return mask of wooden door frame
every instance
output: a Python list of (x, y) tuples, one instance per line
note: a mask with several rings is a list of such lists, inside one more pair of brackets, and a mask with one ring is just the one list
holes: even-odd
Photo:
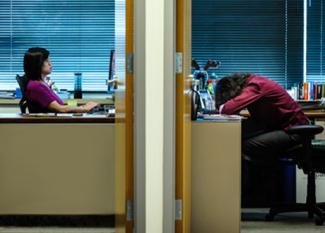
[(191, 20), (191, 12), (192, 0), (176, 0), (176, 53), (182, 57), (182, 70), (176, 74), (176, 200), (180, 200), (182, 204), (181, 208), (182, 210), (182, 219), (176, 220), (175, 233), (190, 233), (191, 213), (191, 116), (191, 100), (190, 95), (191, 81), (189, 77), (191, 69), (191, 27), (192, 29)]
[(116, 163), (115, 173), (116, 177), (115, 179), (116, 183), (115, 188), (116, 216), (115, 224), (117, 233), (133, 233), (134, 223), (133, 211), (134, 195), (134, 125), (134, 118), (133, 114), (134, 110), (133, 95), (134, 90), (133, 81), (132, 59), (134, 47), (133, 44), (134, 36), (133, 32), (134, 28), (133, 21), (133, 8), (134, 0), (126, 0), (125, 5), (125, 77), (121, 78), (122, 85), (124, 85), (125, 89), (117, 90), (115, 97), (116, 117), (115, 137)]
[[(126, 66), (126, 123), (125, 133), (126, 139), (125, 143), (126, 145), (126, 209), (131, 207), (127, 205), (131, 205), (133, 213), (134, 211), (134, 173), (134, 123), (133, 125), (134, 119), (133, 115), (134, 111), (133, 98), (134, 89), (133, 82), (134, 75), (133, 74), (133, 70), (129, 70)], [(134, 26), (133, 22), (134, 14), (133, 0), (126, 0), (126, 60), (130, 59), (126, 65), (127, 66), (134, 64), (127, 64), (133, 62), (134, 44), (133, 45), (134, 38), (133, 34), (134, 30)], [(126, 233), (133, 233), (134, 223), (134, 216), (127, 216), (126, 221)]]

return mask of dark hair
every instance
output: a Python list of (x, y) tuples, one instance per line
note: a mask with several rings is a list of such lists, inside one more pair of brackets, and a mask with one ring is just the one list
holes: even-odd
[(247, 83), (247, 79), (252, 75), (249, 73), (235, 73), (224, 77), (218, 82), (215, 95), (215, 100), (216, 108), (218, 108), (223, 104), (229, 100), (239, 95), (246, 85)]
[(43, 63), (48, 59), (50, 52), (44, 48), (34, 47), (33, 48), (29, 48), (26, 52), (24, 56), (24, 70), (26, 77), (27, 75), (28, 80), (41, 80), (41, 74)]

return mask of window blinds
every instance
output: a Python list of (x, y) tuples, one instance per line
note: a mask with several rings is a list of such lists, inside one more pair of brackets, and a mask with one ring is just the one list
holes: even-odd
[(53, 67), (53, 71), (50, 77), (55, 80), (59, 88), (73, 89), (74, 75), (75, 72), (81, 72), (83, 80), (83, 90), (94, 91), (99, 91), (106, 90), (105, 81), (108, 77), (108, 73), (110, 50), (114, 49), (114, 39), (115, 30), (114, 25), (115, 19), (114, 10), (114, 0), (5, 0), (1, 0), (0, 7), (0, 89), (13, 89), (17, 86), (15, 78), (15, 74), (23, 74), (23, 57), (24, 53), (29, 47), (46, 47), (50, 52)]

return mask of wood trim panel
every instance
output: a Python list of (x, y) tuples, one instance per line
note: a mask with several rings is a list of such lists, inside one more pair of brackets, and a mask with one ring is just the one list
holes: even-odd
[(133, 202), (134, 190), (134, 158), (133, 154), (134, 146), (134, 135), (133, 123), (134, 119), (133, 114), (134, 110), (133, 97), (134, 88), (133, 87), (133, 73), (128, 72), (127, 67), (127, 60), (129, 55), (133, 53), (134, 49), (133, 42), (133, 20), (134, 16), (133, 9), (134, 0), (126, 0), (125, 25), (126, 23), (125, 54), (126, 63), (125, 72), (125, 77), (121, 78), (121, 83), (124, 83), (125, 89), (116, 93), (115, 106), (116, 104), (116, 184), (116, 222), (116, 233), (133, 233), (134, 221), (127, 218), (127, 202), (129, 201)]
[(186, 94), (189, 88), (190, 88), (188, 78), (190, 74), (191, 48), (191, 0), (176, 0), (176, 53), (182, 53), (183, 57), (183, 72), (176, 75), (176, 199), (181, 199), (183, 202), (183, 216), (182, 220), (177, 220), (175, 224), (175, 233), (190, 233), (191, 199), (191, 139), (190, 100), (190, 96)]
[[(133, 121), (134, 123), (133, 115), (134, 111), (133, 102), (133, 94), (134, 90), (133, 77), (134, 79), (133, 73), (126, 72), (126, 128), (125, 126), (126, 133), (126, 164), (126, 200), (130, 200), (134, 203), (134, 158), (133, 153), (134, 155), (134, 142), (133, 138), (134, 132), (134, 128)], [(133, 53), (134, 49), (133, 42), (133, 20), (134, 16), (133, 11), (133, 0), (126, 0), (126, 56)], [(126, 233), (132, 233), (134, 226), (134, 221), (126, 221)]]

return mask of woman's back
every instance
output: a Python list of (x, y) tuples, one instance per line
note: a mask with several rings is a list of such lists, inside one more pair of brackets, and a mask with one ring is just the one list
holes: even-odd
[(26, 91), (26, 95), (28, 107), (30, 113), (44, 113), (51, 112), (48, 107), (53, 101), (57, 101), (59, 104), (63, 105), (64, 103), (51, 89), (48, 85), (41, 81), (31, 80), (30, 80), (27, 85)]

